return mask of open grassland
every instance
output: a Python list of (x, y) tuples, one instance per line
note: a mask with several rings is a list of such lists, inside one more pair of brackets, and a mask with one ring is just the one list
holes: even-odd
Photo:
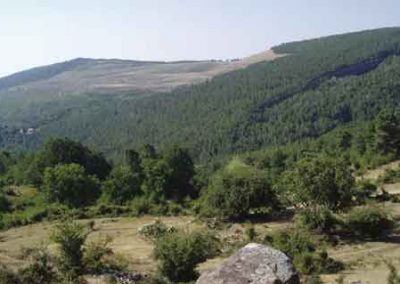
[[(113, 240), (111, 246), (115, 253), (128, 260), (133, 270), (145, 273), (150, 273), (156, 271), (156, 264), (152, 255), (153, 244), (139, 235), (138, 229), (142, 226), (158, 219), (168, 225), (187, 230), (192, 230), (205, 228), (205, 224), (191, 217), (165, 217), (159, 218), (148, 216), (137, 218), (107, 218), (95, 220), (94, 232), (89, 235), (89, 240), (110, 236)], [(389, 261), (399, 265), (400, 255), (400, 235), (395, 234), (389, 238), (380, 241), (340, 244), (336, 247), (329, 250), (329, 254), (336, 259), (345, 262), (347, 269), (339, 274), (322, 276), (325, 283), (335, 283), (341, 274), (345, 277), (345, 284), (359, 279), (367, 283), (385, 283), (388, 273), (387, 267), (383, 261)], [(49, 242), (48, 237), (52, 230), (53, 223), (41, 223), (13, 229), (0, 233), (0, 262), (16, 268), (24, 265), (24, 251), (30, 247), (47, 246), (50, 250), (54, 250), (54, 246)], [(245, 229), (248, 224), (243, 223), (239, 224), (230, 224), (217, 232), (223, 240), (245, 242)], [(255, 228), (258, 235), (262, 236), (275, 231), (290, 227), (292, 222), (280, 221), (256, 223)], [(200, 272), (214, 267), (223, 261), (225, 257), (219, 257), (208, 261), (199, 266)], [(101, 279), (93, 278), (91, 283), (102, 283)], [(396, 208), (400, 212), (400, 205), (389, 205)], [(87, 219), (80, 222), (87, 222)]]
[[(140, 271), (153, 271), (155, 267), (152, 257), (152, 244), (141, 237), (138, 233), (138, 229), (145, 224), (152, 222), (158, 218), (147, 216), (137, 218), (118, 218), (96, 219), (93, 232), (89, 236), (89, 240), (92, 239), (102, 238), (108, 236), (112, 238), (111, 246), (115, 253), (120, 254), (127, 258), (135, 270)], [(24, 249), (32, 247), (43, 246), (47, 246), (53, 249), (52, 245), (49, 241), (49, 236), (51, 233), (54, 223), (44, 223), (35, 224), (9, 230), (0, 234), (0, 262), (14, 266), (23, 264), (22, 256), (23, 258)], [(199, 225), (193, 223), (193, 218), (187, 217), (164, 217), (160, 220), (168, 225), (174, 226), (178, 228), (184, 228), (192, 229)], [(80, 222), (87, 222), (87, 220), (83, 220)]]
[[(139, 234), (138, 230), (144, 225), (159, 220), (169, 226), (188, 231), (205, 229), (207, 225), (202, 221), (190, 216), (174, 217), (163, 217), (143, 216), (132, 218), (105, 218), (89, 220), (82, 220), (78, 222), (87, 223), (94, 220), (93, 232), (89, 234), (89, 241), (94, 240), (108, 236), (112, 238), (111, 246), (114, 252), (128, 261), (132, 270), (144, 273), (151, 273), (155, 271), (157, 266), (152, 254), (154, 244)], [(337, 246), (328, 248), (328, 254), (335, 259), (344, 262), (347, 268), (339, 274), (322, 275), (323, 283), (335, 283), (340, 276), (344, 277), (346, 283), (360, 280), (364, 283), (385, 283), (389, 272), (385, 262), (390, 262), (396, 265), (400, 264), (400, 232), (396, 229), (393, 234), (383, 239), (375, 241), (341, 241)], [(0, 262), (15, 268), (25, 265), (24, 255), (29, 248), (41, 246), (47, 246), (51, 251), (55, 251), (55, 246), (48, 240), (55, 223), (44, 222), (36, 224), (10, 229), (0, 233)], [(235, 248), (235, 244), (246, 244), (246, 228), (250, 225), (247, 223), (230, 223), (217, 227), (215, 232), (222, 241), (224, 246), (232, 245), (232, 249), (228, 250), (221, 256), (207, 261), (199, 266), (199, 271), (203, 271), (214, 267), (222, 262)], [(260, 241), (267, 235), (276, 231), (289, 228), (293, 225), (292, 220), (280, 220), (276, 221), (266, 221), (254, 223), (254, 227)], [(367, 172), (364, 177), (374, 181), (378, 179), (388, 167), (396, 168), (400, 162), (395, 162), (383, 167)], [(400, 203), (386, 202), (384, 205), (396, 219), (400, 219)], [(19, 188), (25, 197), (30, 194), (35, 196), (35, 190), (31, 188)], [(100, 278), (90, 278), (90, 283), (102, 283)], [(385, 189), (390, 185), (384, 185)]]

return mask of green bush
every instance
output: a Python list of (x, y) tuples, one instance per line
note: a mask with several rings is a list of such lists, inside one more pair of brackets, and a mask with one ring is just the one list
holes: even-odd
[(126, 270), (127, 266), (127, 261), (119, 255), (114, 253), (110, 246), (112, 240), (110, 237), (106, 237), (93, 241), (89, 242), (85, 247), (83, 255), (83, 262), (86, 272), (92, 274), (100, 274), (110, 270), (115, 271), (122, 271)]
[(65, 279), (69, 281), (74, 281), (78, 279), (83, 270), (83, 246), (88, 234), (86, 230), (86, 226), (70, 221), (71, 222), (65, 221), (65, 222), (57, 224), (50, 238), (59, 246), (59, 252), (58, 263), (60, 271), (62, 272)]
[(373, 195), (376, 194), (377, 190), (377, 186), (375, 184), (368, 180), (362, 180), (358, 182), (357, 183), (356, 187), (357, 189), (356, 194), (356, 198), (359, 203), (362, 204)]
[(355, 180), (352, 174), (352, 170), (349, 163), (345, 159), (324, 155), (320, 155), (316, 157), (302, 159), (298, 161), (293, 169), (285, 172), (282, 176), (282, 180), (278, 183), (278, 187), (282, 193), (284, 193), (290, 205), (301, 207), (299, 208), (319, 205), (323, 205), (328, 207), (333, 210), (344, 208), (352, 205), (352, 200), (354, 193), (354, 188)]
[(296, 215), (296, 221), (299, 225), (299, 226), (308, 230), (314, 230), (318, 232), (324, 233), (328, 233), (334, 230), (339, 221), (338, 220), (333, 213), (328, 207), (324, 206), (314, 206), (312, 207), (300, 209)]
[(160, 273), (171, 281), (176, 282), (186, 282), (195, 280), (198, 275), (195, 269), (198, 264), (205, 261), (207, 258), (215, 256), (217, 254), (219, 245), (216, 239), (209, 234), (197, 232), (190, 233), (176, 232), (171, 234), (167, 234), (156, 240), (154, 252), (155, 257), (159, 262), (159, 269)]
[(316, 245), (313, 240), (312, 236), (307, 232), (296, 229), (291, 230), (286, 230), (280, 231), (271, 235), (266, 236), (265, 241), (266, 243), (287, 254), (289, 257), (294, 258), (297, 254), (311, 253), (316, 251)]
[(356, 207), (349, 212), (346, 217), (346, 228), (348, 233), (352, 235), (356, 236), (360, 238), (375, 238), (381, 236), (386, 233), (390, 232), (394, 227), (394, 222), (389, 215), (386, 210), (380, 207), (371, 205), (370, 206)]
[(0, 214), (0, 229), (6, 229), (14, 227), (28, 225), (42, 220), (48, 216), (48, 209), (45, 208), (45, 206), (35, 205), (35, 206), (27, 208), (23, 210), (14, 211), (2, 214)]
[(329, 257), (325, 251), (318, 251), (317, 244), (313, 240), (312, 236), (308, 233), (300, 230), (295, 229), (293, 230), (285, 230), (266, 237), (265, 242), (277, 249), (282, 251), (292, 258), (296, 268), (302, 273), (308, 275), (318, 273), (335, 273), (343, 269), (343, 264)]
[(73, 219), (83, 219), (88, 218), (88, 214), (84, 208), (71, 208), (66, 205), (57, 203), (54, 203), (47, 206), (47, 219), (50, 220), (61, 220), (66, 218)]
[(105, 262), (105, 258), (113, 254), (113, 252), (109, 245), (112, 240), (113, 239), (107, 238), (89, 242), (85, 247), (83, 258), (83, 262), (86, 272), (93, 274), (98, 274), (108, 267)]
[(242, 219), (251, 215), (255, 215), (260, 212), (265, 212), (270, 213), (272, 209), (278, 209), (279, 203), (276, 193), (272, 189), (266, 173), (257, 169), (244, 164), (239, 160), (235, 159), (228, 164), (224, 170), (215, 175), (209, 187), (202, 196), (200, 201), (200, 213), (205, 216), (210, 217), (216, 217), (227, 219)]
[(400, 181), (400, 168), (396, 169), (395, 169), (387, 168), (389, 169), (385, 169), (383, 176), (380, 176), (378, 180), (379, 182), (384, 183), (395, 183)]
[(147, 197), (143, 196), (142, 196), (134, 199), (131, 203), (131, 210), (134, 215), (138, 216), (150, 213), (151, 209), (151, 202)]
[[(168, 212), (167, 215), (170, 216), (176, 216), (180, 215), (185, 214), (185, 208), (186, 204), (182, 204), (174, 201), (168, 201), (166, 205), (167, 207)], [(184, 201), (187, 202), (187, 200)]]
[(44, 175), (44, 191), (46, 194), (48, 201), (65, 204), (71, 207), (81, 207), (92, 203), (99, 195), (99, 181), (93, 176), (87, 175), (84, 168), (77, 164), (69, 164), (65, 165), (58, 165), (53, 168), (46, 168)]
[(331, 258), (328, 255), (325, 251), (322, 251), (318, 253), (309, 253), (299, 254), (295, 255), (294, 260), (294, 264), (297, 269), (306, 275), (321, 274), (325, 274), (336, 273), (344, 269), (344, 264)]

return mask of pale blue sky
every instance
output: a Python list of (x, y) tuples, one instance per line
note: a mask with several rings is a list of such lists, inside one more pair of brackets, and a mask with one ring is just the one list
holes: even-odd
[(284, 42), (344, 32), (390, 26), (400, 26), (400, 0), (0, 0), (0, 76), (35, 66), (47, 64), (79, 57), (136, 59), (141, 60), (181, 60), (185, 59), (234, 58), (246, 56), (266, 49), (274, 45)]

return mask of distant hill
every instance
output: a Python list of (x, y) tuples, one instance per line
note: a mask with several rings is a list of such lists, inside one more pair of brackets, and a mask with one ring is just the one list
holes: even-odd
[[(37, 81), (8, 87), (0, 96), (0, 136), (0, 145), (4, 148), (34, 148), (49, 136), (67, 136), (98, 148), (111, 157), (120, 157), (126, 148), (139, 146), (144, 143), (150, 143), (160, 147), (176, 143), (188, 147), (197, 159), (202, 160), (283, 144), (311, 137), (318, 137), (340, 126), (371, 120), (383, 108), (400, 106), (400, 28), (385, 28), (284, 44), (273, 48), (270, 52), (235, 62), (144, 63), (117, 61), (88, 61), (51, 77), (44, 76)], [(112, 71), (118, 66), (121, 71), (128, 65), (133, 69), (143, 70), (149, 81), (132, 79), (126, 81), (114, 79), (122, 73)], [(36, 91), (37, 86), (54, 86), (54, 92), (42, 93)], [(86, 86), (86, 92), (71, 96), (76, 90), (74, 86)], [(125, 88), (125, 82), (138, 89)], [(133, 72), (132, 78), (138, 78), (139, 72)], [(61, 81), (70, 83), (61, 88)], [(105, 76), (95, 76), (97, 70)], [(121, 88), (108, 87), (120, 84)], [(233, 65), (235, 70), (228, 72)]]
[(172, 90), (178, 86), (199, 83), (220, 74), (246, 67), (253, 63), (274, 59), (280, 57), (271, 51), (267, 51), (241, 60), (223, 61), (210, 60), (206, 61), (151, 62), (114, 59), (95, 59), (79, 58), (69, 61), (27, 70), (0, 79), (0, 95), (3, 93), (20, 95), (65, 95), (90, 93), (111, 94), (118, 94), (130, 92), (145, 93), (163, 92)]

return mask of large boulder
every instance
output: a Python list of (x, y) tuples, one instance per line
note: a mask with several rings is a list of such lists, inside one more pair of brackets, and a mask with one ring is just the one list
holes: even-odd
[(299, 277), (297, 272), (289, 257), (282, 252), (267, 246), (251, 243), (241, 249), (235, 254), (228, 259), (220, 266), (215, 269), (204, 272), (197, 281), (196, 284), (281, 284), (296, 284), (300, 283)]

